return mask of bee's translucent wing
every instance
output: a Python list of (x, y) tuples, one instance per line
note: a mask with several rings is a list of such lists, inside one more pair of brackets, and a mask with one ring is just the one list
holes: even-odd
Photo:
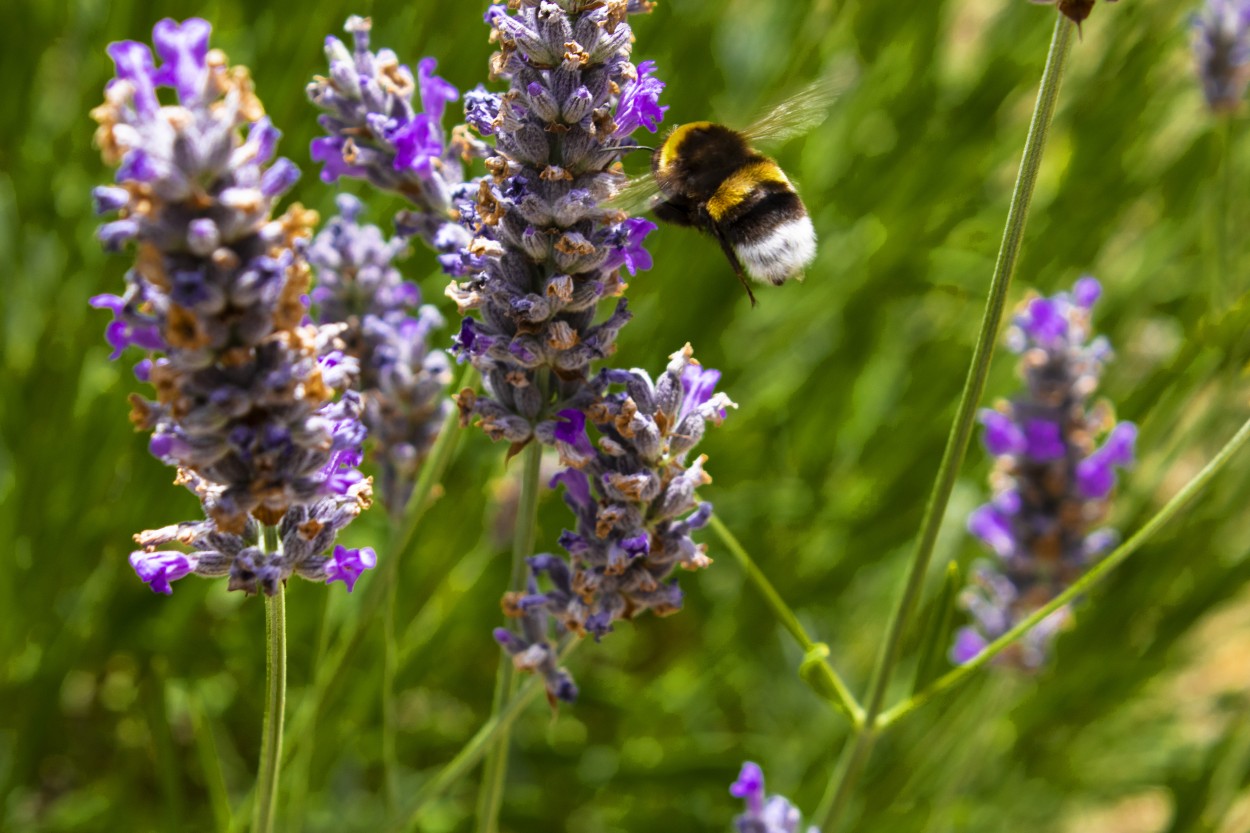
[(766, 146), (779, 144), (809, 131), (825, 120), (833, 103), (854, 82), (855, 72), (851, 69), (842, 69), (809, 85), (757, 119), (742, 133), (749, 143)]
[(606, 201), (606, 205), (630, 215), (637, 215), (652, 209), (653, 199), (659, 192), (659, 187), (653, 175), (648, 172), (630, 178), (619, 187), (614, 195)]

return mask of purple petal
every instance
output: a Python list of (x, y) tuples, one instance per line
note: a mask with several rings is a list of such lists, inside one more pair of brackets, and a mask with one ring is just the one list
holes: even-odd
[(1101, 286), (1098, 280), (1090, 276), (1086, 276), (1079, 279), (1073, 287), (1073, 299), (1077, 306), (1087, 309), (1091, 308), (1101, 295)]
[(982, 409), (979, 413), (979, 419), (984, 427), (983, 441), (987, 450), (994, 455), (1017, 454), (1023, 452), (1026, 446), (1026, 441), (1024, 433), (1009, 416), (993, 409)]
[(957, 632), (949, 656), (952, 663), (956, 665), (962, 665), (972, 660), (983, 651), (988, 644), (984, 638), (974, 627), (964, 627)]
[(196, 556), (174, 551), (159, 551), (155, 552), (135, 551), (129, 557), (130, 564), (143, 582), (147, 583), (153, 592), (169, 595), (173, 591), (169, 583), (182, 578), (194, 571), (197, 561)]
[(423, 110), (431, 117), (435, 124), (441, 124), (446, 104), (458, 100), (459, 94), (455, 87), (445, 80), (433, 74), (437, 64), (436, 59), (426, 57), (419, 62), (417, 76), (419, 93)]
[(555, 489), (558, 484), (563, 484), (565, 488), (566, 499), (572, 504), (579, 508), (587, 508), (593, 505), (588, 477), (578, 469), (568, 468), (554, 475), (549, 483), (549, 488)]
[(746, 800), (749, 814), (758, 815), (763, 811), (764, 789), (764, 776), (761, 768), (753, 762), (748, 761), (743, 764), (737, 780), (730, 787), (730, 792), (733, 797)]
[(198, 103), (204, 93), (208, 76), (206, 59), (211, 26), (207, 21), (199, 18), (189, 18), (181, 24), (167, 17), (156, 24), (153, 31), (153, 42), (163, 64), (154, 76), (157, 83), (172, 86), (177, 92), (180, 102), (186, 105)]
[(326, 565), (327, 584), (337, 581), (342, 581), (346, 586), (349, 593), (353, 590), (356, 583), (363, 572), (376, 566), (377, 560), (375, 551), (370, 546), (358, 549), (349, 549), (337, 544), (329, 562)]
[(1015, 552), (1016, 544), (1012, 528), (1011, 519), (998, 508), (990, 504), (986, 504), (973, 511), (969, 516), (967, 524), (968, 531), (981, 540), (1002, 558), (1008, 558)]
[(1030, 420), (1025, 423), (1026, 453), (1032, 459), (1040, 462), (1063, 458), (1068, 450), (1062, 435), (1061, 426), (1048, 420)]
[(133, 101), (137, 113), (144, 118), (149, 118), (155, 115), (159, 108), (159, 104), (155, 90), (154, 67), (151, 51), (147, 45), (134, 41), (122, 41), (109, 44), (106, 50), (115, 65), (117, 78), (129, 82), (134, 90)]

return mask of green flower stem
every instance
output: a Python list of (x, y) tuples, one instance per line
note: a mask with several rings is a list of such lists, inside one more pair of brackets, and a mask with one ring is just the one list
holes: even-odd
[(846, 745), (815, 819), (826, 832), (836, 830), (847, 808), (857, 777), (873, 746), (877, 731), (876, 726), (913, 609), (920, 598), (938, 532), (973, 430), (976, 409), (982, 395), (1022, 238), (1041, 160), (1055, 109), (1074, 24), (1061, 14), (1056, 14), (1054, 31), (1013, 194), (975, 350), (935, 483), (924, 511), (920, 533), (907, 579), (873, 671), (866, 702), (863, 725)]
[[(332, 685), (340, 678), (345, 664), (383, 603), (386, 588), (395, 583), (399, 560), (412, 543), (420, 521), (431, 504), (431, 500), (457, 448), (460, 432), (457, 427), (458, 413), (454, 407), (446, 417), (428, 457), (422, 466), (407, 506), (404, 526), (396, 533), (385, 560), (384, 580), (368, 581), (364, 598), (358, 608), (360, 614), (346, 626), (346, 632), (337, 642), (335, 648), (318, 667), (314, 681), (292, 721), (291, 743), (287, 751), (288, 756), (293, 755), (304, 737), (310, 737), (312, 724), (316, 719)], [(467, 366), (458, 383), (458, 389), (476, 386), (478, 379), (477, 371)]]
[[(252, 833), (271, 833), (274, 825), (282, 752), (286, 689), (287, 653), (286, 649), (285, 584), (279, 584), (274, 595), (265, 597), (267, 641), (266, 646), (267, 692), (262, 745), (253, 812)], [(266, 526), (263, 533), (263, 548), (266, 553), (278, 552), (280, 548), (277, 527)]]
[(227, 831), (233, 828), (233, 822), (228, 790), (222, 770), (221, 759), (216, 742), (214, 721), (210, 718), (198, 685), (191, 685), (187, 691), (188, 709), (194, 734), (195, 746), (201, 776), (208, 796), (212, 819), (212, 830)]
[[(540, 488), (540, 476), (542, 445), (534, 438), (524, 450), (524, 463), (513, 543), (512, 564), (509, 593), (521, 590), (525, 573), (525, 559), (533, 554), (537, 530), (537, 507)], [(500, 728), (496, 739), (487, 754), (477, 806), (477, 830), (481, 833), (496, 833), (506, 778), (510, 731), (506, 725)], [(516, 687), (511, 657), (501, 651), (491, 714), (497, 718), (514, 696)]]
[(1210, 306), (1214, 309), (1223, 309), (1236, 297), (1238, 285), (1231, 263), (1230, 227), (1235, 227), (1232, 215), (1233, 193), (1233, 137), (1232, 132), (1233, 118), (1230, 114), (1219, 119), (1216, 138), (1219, 145), (1218, 180), (1218, 198), (1214, 200), (1215, 208), (1214, 224), (1216, 237), (1216, 261), (1217, 270), (1211, 289)]
[[(419, 830), (418, 824), (426, 808), (466, 774), (480, 761), (487, 749), (500, 734), (508, 731), (515, 718), (529, 705), (543, 688), (543, 680), (536, 675), (531, 675), (512, 698), (479, 729), (450, 762), (422, 787), (418, 793), (409, 817), (402, 829), (410, 833)], [(562, 664), (582, 642), (580, 638), (572, 638), (557, 651), (557, 662)]]
[[(428, 457), (420, 469), (405, 511), (405, 521), (390, 545), (391, 561), (397, 561), (410, 547), (420, 522), (429, 506), (436, 487), (440, 483), (456, 448), (460, 433), (458, 429), (459, 413), (457, 408), (453, 407), (446, 417)], [(467, 365), (456, 385), (456, 391), (476, 387), (479, 380), (478, 373), (471, 365)]]
[(739, 563), (749, 580), (761, 594), (779, 622), (793, 637), (807, 656), (819, 660), (809, 665), (820, 675), (821, 690), (832, 693), (830, 701), (851, 720), (856, 727), (862, 724), (864, 712), (841, 677), (824, 656), (827, 652), (824, 646), (811, 638), (794, 612), (775, 589), (765, 574), (756, 564), (742, 545), (717, 515), (713, 514), (708, 525)]
[[(382, 728), (381, 749), (385, 798), (388, 815), (393, 815), (397, 810), (398, 788), (398, 764), (396, 742), (398, 731), (396, 723), (396, 708), (394, 692), (399, 652), (395, 627), (398, 577), (392, 575), (386, 583), (386, 613), (383, 631), (384, 648), (382, 682)], [(392, 552), (392, 563), (399, 561)]]
[(1020, 622), (1004, 635), (992, 642), (972, 660), (944, 675), (925, 690), (883, 713), (876, 724), (879, 729), (888, 727), (942, 693), (958, 685), (1024, 635), (1033, 627), (1060, 608), (1082, 595), (1142, 546), (1179, 512), (1232, 458), (1250, 439), (1250, 420), (1246, 421), (1215, 457), (1128, 540), (1095, 565), (1079, 579), (1048, 603)]

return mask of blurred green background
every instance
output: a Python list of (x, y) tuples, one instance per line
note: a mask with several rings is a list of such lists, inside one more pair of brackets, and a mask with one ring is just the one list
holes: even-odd
[[(667, 227), (647, 241), (657, 265), (630, 282), (635, 321), (622, 334), (616, 363), (656, 370), (687, 340), (742, 407), (701, 444), (716, 482), (702, 491), (861, 691), (897, 591), (973, 346), (1054, 12), (1019, 0), (929, 0), (913, 3), (664, 0), (652, 16), (635, 18), (635, 60), (657, 60), (672, 123), (710, 117), (736, 124), (851, 56), (862, 70), (825, 125), (777, 155), (798, 182), (822, 240), (806, 284), (764, 290), (752, 311), (713, 241)], [(149, 593), (125, 562), (133, 532), (196, 516), (197, 506), (126, 421), (129, 363), (110, 364), (102, 337), (107, 316), (86, 306), (92, 294), (119, 291), (129, 260), (100, 252), (88, 190), (111, 177), (91, 146), (93, 108), (112, 69), (103, 49), (112, 39), (146, 39), (158, 18), (196, 13), (214, 22), (214, 44), (252, 69), (258, 92), (284, 136), (280, 150), (306, 169), (293, 197), (328, 214), (336, 190), (319, 182), (306, 150), (318, 130), (302, 86), (325, 66), (320, 43), (353, 12), (374, 16), (374, 47), (392, 46), (408, 64), (428, 54), (461, 90), (483, 81), (490, 49), (479, 3), (216, 3), (82, 2), (11, 4), (0, 37), (0, 246), (6, 275), (0, 305), (0, 753), (0, 828), (13, 831), (218, 830), (222, 789), (236, 806), (251, 786), (260, 735), (264, 680), (263, 603), (190, 578), (169, 599)], [(1250, 512), (1250, 461), (1238, 459), (1198, 503), (1091, 594), (1049, 668), (1032, 677), (996, 669), (920, 711), (879, 743), (857, 793), (855, 831), (1220, 831), (1250, 831)], [(1141, 430), (1141, 461), (1122, 486), (1111, 522), (1130, 533), (1210, 457), (1245, 417), (1245, 245), (1247, 154), (1244, 119), (1231, 123), (1231, 169), (1221, 174), (1221, 126), (1207, 114), (1194, 78), (1186, 21), (1194, 3), (1099, 3), (1074, 50), (1011, 298), (1060, 290), (1088, 271), (1106, 286), (1095, 320), (1119, 351), (1102, 390)], [(627, 623), (571, 660), (582, 699), (554, 715), (537, 703), (518, 721), (502, 826), (508, 831), (726, 831), (739, 806), (726, 792), (744, 758), (763, 764), (771, 788), (814, 810), (847, 727), (795, 674), (801, 656), (724, 550), (706, 533), (715, 566), (682, 579), (688, 600), (680, 616)], [(490, 636), (507, 576), (509, 490), (502, 452), (469, 430), (402, 574), (397, 618), (407, 651), (396, 688), (400, 802), (449, 760), (488, 715), (498, 651)], [(381, 761), (381, 630), (375, 625), (356, 649), (287, 774), (280, 820), (287, 831), (374, 831), (387, 819)], [(289, 590), (291, 710), (297, 709), (326, 642), (356, 615), (363, 596), (295, 581)], [(986, 493), (987, 456), (975, 444), (953, 496), (927, 599), (948, 559), (966, 567), (981, 554), (962, 521)], [(477, 772), (436, 805), (424, 830), (469, 830)], [(404, 269), (455, 322), (429, 253), (417, 251)], [(566, 521), (563, 503), (548, 493), (541, 508), (540, 548), (551, 548)], [(377, 511), (350, 529), (350, 542), (385, 549), (385, 517)], [(1014, 391), (1013, 357), (999, 351), (986, 398)], [(1218, 269), (1216, 219), (1224, 212), (1235, 231), (1228, 273)], [(349, 184), (370, 203), (368, 218), (387, 226), (396, 204)], [(911, 684), (915, 638), (895, 679), (898, 696)]]

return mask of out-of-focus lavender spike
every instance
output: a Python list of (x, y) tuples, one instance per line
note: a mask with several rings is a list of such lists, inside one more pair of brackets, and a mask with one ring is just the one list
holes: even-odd
[[(962, 665), (1068, 586), (1115, 543), (1115, 534), (1098, 526), (1104, 520), (1118, 469), (1132, 465), (1137, 429), (1131, 422), (1116, 424), (1106, 403), (1090, 404), (1110, 351), (1104, 339), (1092, 336), (1089, 315), (1102, 290), (1096, 279), (1086, 277), (1078, 281), (1071, 292), (1029, 299), (1017, 314), (1006, 338), (1011, 349), (1021, 355), (1020, 370), (1026, 389), (1009, 401), (981, 413), (986, 448), (997, 460), (992, 478), (994, 499), (970, 513), (967, 527), (996, 557), (978, 565), (960, 601), (973, 623), (957, 633), (950, 652), (952, 661)], [(1072, 617), (1065, 607), (1038, 625), (1001, 657), (1022, 667), (1033, 668), (1043, 664), (1054, 636)], [(1100, 448), (1095, 441), (1102, 434), (1107, 436)]]
[(1247, 84), (1250, 80), (1250, 2), (1246, 0), (1207, 0), (1202, 8), (1193, 18), (1193, 47), (1199, 75), (1209, 108), (1218, 113), (1230, 113), (1240, 108), (1245, 96)]
[(343, 194), (337, 198), (339, 212), (315, 238), (307, 254), (317, 277), (312, 297), (316, 319), (323, 325), (344, 324), (345, 352), (360, 364), (360, 388), (365, 404), (364, 421), (373, 442), (373, 455), (379, 466), (379, 495), (392, 514), (402, 511), (411, 492), (418, 468), (428, 453), (452, 405), (445, 394), (451, 375), (447, 354), (429, 347), (429, 335), (444, 324), (435, 307), (421, 304), (421, 292), (415, 283), (405, 281), (393, 262), (407, 251), (403, 239), (386, 239), (378, 227), (357, 222), (364, 206), (354, 196)]

